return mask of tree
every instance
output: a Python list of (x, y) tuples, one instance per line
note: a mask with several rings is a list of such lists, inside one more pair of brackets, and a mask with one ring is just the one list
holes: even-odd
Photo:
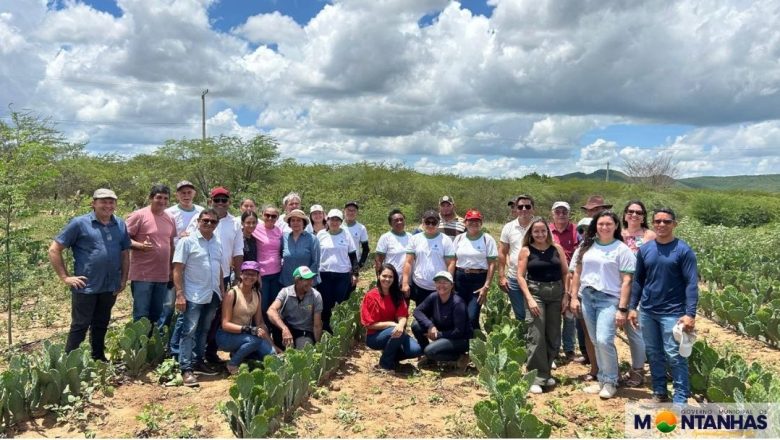
[(679, 171), (676, 163), (674, 163), (671, 154), (660, 154), (652, 159), (624, 159), (623, 172), (635, 183), (655, 188), (665, 188), (673, 186), (677, 177), (679, 177)]
[(19, 281), (23, 264), (14, 264), (19, 258), (22, 250), (30, 240), (27, 229), (19, 224), (18, 220), (36, 211), (37, 206), (32, 196), (43, 185), (50, 181), (56, 174), (52, 162), (58, 147), (66, 144), (61, 135), (45, 120), (29, 113), (12, 111), (10, 115), (10, 124), (0, 119), (0, 227), (3, 261), (3, 266), (0, 272), (6, 292), (8, 320), (7, 327), (8, 345), (12, 345), (12, 308), (14, 284)]
[(264, 135), (257, 135), (247, 141), (239, 137), (223, 135), (216, 138), (173, 140), (168, 141), (151, 156), (168, 160), (167, 176), (172, 176), (173, 180), (187, 179), (193, 182), (201, 195), (207, 194), (212, 187), (221, 185), (226, 187), (234, 194), (257, 192), (261, 189), (261, 184), (270, 182), (272, 169), (278, 157), (277, 142), (271, 137)]

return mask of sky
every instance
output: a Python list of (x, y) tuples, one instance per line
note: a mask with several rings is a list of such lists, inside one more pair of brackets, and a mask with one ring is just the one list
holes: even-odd
[(620, 168), (625, 160), (648, 160), (671, 154), (681, 176), (780, 174), (780, 1), (764, 0), (439, 0), (0, 0), (0, 117), (8, 120), (9, 109), (30, 110), (49, 119), (72, 141), (86, 143), (89, 152), (129, 155), (153, 151), (167, 140), (201, 137), (201, 93), (206, 89), (206, 134), (251, 137), (261, 133), (277, 139), (281, 156), (304, 162), (347, 163), (362, 161), (402, 164), (422, 172), (510, 178), (536, 173), (551, 175)]

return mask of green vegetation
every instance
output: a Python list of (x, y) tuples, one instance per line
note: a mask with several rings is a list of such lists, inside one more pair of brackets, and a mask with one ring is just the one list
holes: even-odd
[(780, 343), (780, 247), (780, 225), (774, 224), (755, 229), (719, 227), (706, 227), (687, 218), (678, 229), (680, 236), (688, 241), (697, 255), (699, 272), (702, 278), (710, 283), (709, 287), (700, 291), (699, 307), (702, 314), (726, 327), (776, 346)]
[(706, 341), (697, 341), (694, 346), (689, 360), (691, 391), (703, 395), (710, 402), (762, 403), (780, 401), (780, 379), (770, 370), (766, 369), (755, 361), (749, 365), (743, 358), (736, 354), (722, 354), (709, 345)]
[(508, 301), (505, 294), (494, 285), (489, 292), (487, 305), (483, 310), (493, 324), (486, 332), (471, 340), (469, 353), (472, 360), (479, 371), (479, 382), (490, 392), (490, 399), (478, 402), (474, 407), (478, 426), (488, 438), (545, 438), (550, 436), (551, 426), (540, 421), (532, 412), (533, 406), (527, 399), (528, 391), (536, 375), (535, 370), (524, 375), (521, 373), (527, 357), (526, 349), (516, 341), (523, 341), (521, 324), (510, 317)]
[[(227, 419), (234, 434), (239, 438), (251, 438), (267, 437), (274, 433), (281, 425), (283, 421), (289, 419), (315, 386), (326, 379), (339, 366), (358, 335), (359, 325), (359, 306), (363, 296), (363, 291), (352, 294), (349, 300), (336, 306), (333, 311), (331, 323), (333, 334), (324, 334), (320, 342), (300, 350), (292, 349), (286, 350), (283, 357), (273, 356), (265, 357), (261, 368), (250, 371), (247, 365), (243, 364), (235, 378), (235, 383), (230, 389), (231, 400), (224, 403), (221, 408)], [(340, 421), (353, 423), (359, 414), (347, 408), (341, 408)]]

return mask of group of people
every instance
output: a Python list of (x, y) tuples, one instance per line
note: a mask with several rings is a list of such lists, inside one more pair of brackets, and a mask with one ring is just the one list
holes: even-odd
[[(620, 382), (633, 387), (643, 383), (645, 361), (650, 363), (654, 401), (667, 402), (667, 366), (674, 380), (673, 402), (684, 403), (689, 393), (687, 364), (674, 343), (671, 330), (679, 321), (685, 331), (694, 332), (698, 292), (695, 254), (686, 243), (674, 236), (676, 213), (664, 208), (649, 214), (641, 200), (629, 201), (620, 216), (599, 196), (591, 196), (582, 208), (586, 216), (575, 226), (568, 202), (554, 202), (549, 220), (536, 216), (535, 200), (527, 194), (514, 197), (509, 203), (512, 220), (503, 226), (498, 242), (484, 230), (482, 212), (470, 208), (463, 218), (455, 214), (455, 200), (447, 194), (439, 199), (439, 210), (425, 210), (414, 233), (407, 232), (406, 215), (396, 208), (388, 213), (389, 230), (378, 238), (374, 261), (378, 285), (364, 294), (360, 317), (367, 333), (366, 346), (382, 351), (377, 369), (394, 371), (402, 360), (422, 357), (419, 363), (446, 362), (468, 363), (469, 342), (480, 325), (480, 312), (496, 272), (499, 287), (507, 294), (516, 319), (527, 321), (528, 370), (538, 371), (530, 393), (539, 393), (556, 384), (551, 372), (557, 359), (591, 365), (583, 379), (597, 381), (584, 389), (605, 399), (613, 397)], [(329, 329), (332, 307), (349, 298), (370, 252), (367, 228), (357, 221), (359, 202), (352, 201), (326, 212), (318, 203), (310, 207), (308, 215), (301, 209), (301, 196), (293, 192), (283, 198), (281, 211), (270, 204), (259, 208), (252, 199), (241, 200), (238, 216), (230, 214), (231, 192), (222, 186), (210, 190), (207, 208), (195, 205), (196, 187), (189, 181), (176, 184), (176, 204), (169, 207), (170, 190), (165, 185), (153, 185), (147, 206), (133, 212), (124, 221), (115, 214), (117, 196), (109, 188), (94, 191), (91, 213), (72, 219), (50, 245), (49, 256), (56, 273), (72, 290), (72, 322), (66, 350), (77, 348), (90, 329), (92, 357), (105, 360), (104, 339), (115, 298), (130, 280), (134, 319), (147, 318), (160, 329), (173, 323), (170, 350), (180, 363), (185, 385), (197, 386), (195, 373), (212, 374), (219, 362), (218, 349), (231, 353), (226, 367), (232, 374), (243, 361), (314, 343)], [(621, 379), (614, 340), (618, 327), (626, 331), (631, 351), (631, 370)], [(67, 272), (61, 252), (68, 247), (74, 251), (73, 276)], [(411, 300), (414, 304), (411, 336), (407, 331)], [(582, 355), (575, 354), (575, 335)]]

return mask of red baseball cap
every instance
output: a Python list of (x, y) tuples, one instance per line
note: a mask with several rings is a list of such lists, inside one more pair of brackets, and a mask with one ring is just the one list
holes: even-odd
[(483, 219), (482, 215), (479, 210), (473, 209), (469, 209), (471, 210), (468, 210), (465, 216), (465, 220), (469, 220), (476, 219), (481, 221)]
[(216, 187), (212, 189), (210, 193), (210, 197), (213, 198), (219, 195), (223, 195), (229, 197), (230, 197), (230, 191), (223, 187)]

